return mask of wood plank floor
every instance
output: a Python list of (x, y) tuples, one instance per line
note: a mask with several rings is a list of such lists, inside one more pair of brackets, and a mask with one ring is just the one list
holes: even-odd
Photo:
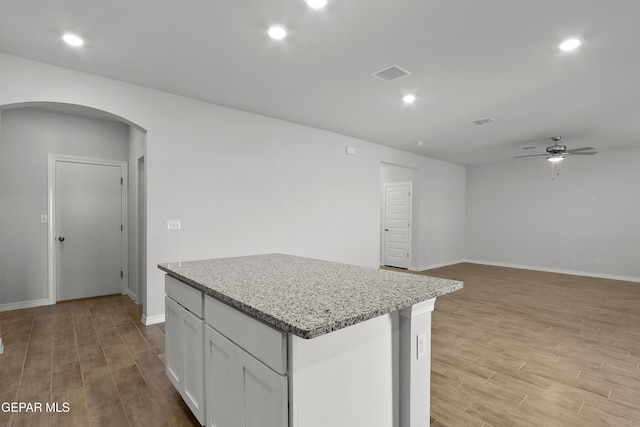
[[(141, 322), (141, 306), (137, 306), (126, 296), (110, 296), (69, 302), (48, 306), (0, 313), (0, 329), (4, 343), (4, 354), (0, 356), (0, 402), (42, 402), (42, 412), (11, 413), (0, 410), (0, 427), (19, 426), (111, 426), (115, 427), (160, 426), (198, 426), (197, 422), (164, 374), (164, 334), (163, 325), (144, 326)], [(58, 403), (60, 412), (46, 412), (46, 403)], [(65, 401), (69, 410), (64, 412)]]
[[(464, 289), (439, 298), (433, 314), (431, 404), (432, 426), (640, 426), (640, 284), (532, 271), (467, 264), (459, 264), (420, 273), (465, 281)], [(71, 410), (66, 413), (0, 413), (0, 426), (197, 426), (196, 421), (164, 374), (164, 331), (162, 325), (145, 326), (140, 323), (141, 309), (124, 296), (113, 296), (0, 313), (0, 329), (5, 345), (5, 354), (0, 356), (0, 402), (68, 402)]]
[(420, 273), (465, 281), (464, 289), (437, 299), (432, 324), (432, 359), (431, 404), (432, 426), (640, 426), (640, 283), (635, 283), (465, 263)]

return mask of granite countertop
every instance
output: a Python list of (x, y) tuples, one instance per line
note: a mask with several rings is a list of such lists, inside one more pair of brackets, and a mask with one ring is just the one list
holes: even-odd
[(158, 267), (169, 275), (241, 311), (285, 331), (307, 339), (312, 338), (461, 289), (464, 283), (458, 281), (350, 265), (280, 254), (251, 256), (160, 264)]

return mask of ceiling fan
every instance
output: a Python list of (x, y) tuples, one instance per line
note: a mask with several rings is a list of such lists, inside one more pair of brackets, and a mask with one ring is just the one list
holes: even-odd
[(559, 162), (563, 160), (566, 155), (594, 155), (598, 152), (587, 150), (595, 150), (591, 147), (584, 147), (566, 150), (568, 148), (564, 145), (560, 145), (559, 142), (562, 137), (560, 136), (554, 136), (550, 138), (555, 144), (546, 148), (546, 153), (517, 156), (514, 158), (520, 158), (542, 156), (547, 156), (547, 160), (551, 162)]

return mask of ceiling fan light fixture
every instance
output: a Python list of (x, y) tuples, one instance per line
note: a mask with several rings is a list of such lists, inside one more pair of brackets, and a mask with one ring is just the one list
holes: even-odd
[(564, 158), (564, 156), (560, 154), (555, 154), (550, 156), (549, 157), (548, 155), (547, 160), (553, 163), (557, 163), (562, 161)]

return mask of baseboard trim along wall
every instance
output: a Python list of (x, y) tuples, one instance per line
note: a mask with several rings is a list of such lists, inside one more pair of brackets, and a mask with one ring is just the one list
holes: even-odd
[(0, 304), (0, 312), (20, 309), (37, 307), (40, 306), (50, 305), (49, 298), (33, 300), (28, 301), (16, 302), (12, 303)]
[(151, 325), (165, 322), (165, 314), (152, 316), (147, 316), (143, 314), (141, 319), (142, 323), (146, 326), (150, 326)]
[(536, 266), (515, 264), (495, 262), (471, 259), (467, 259), (460, 262), (471, 263), (485, 265), (503, 267), (539, 271), (554, 273), (565, 274), (589, 277), (633, 282), (640, 283), (640, 277), (626, 276), (606, 274), (573, 270), (549, 268)]
[(127, 294), (132, 301), (138, 305), (140, 305), (140, 304), (136, 295), (131, 289), (127, 289)]
[(466, 262), (464, 259), (449, 261), (441, 263), (430, 264), (423, 266), (419, 266), (415, 267), (413, 266), (409, 267), (410, 272), (411, 271), (422, 271), (437, 268), (444, 267), (461, 263)]

